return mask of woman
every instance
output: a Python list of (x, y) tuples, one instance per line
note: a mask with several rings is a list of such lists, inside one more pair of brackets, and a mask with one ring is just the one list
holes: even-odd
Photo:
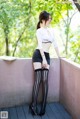
[[(56, 42), (54, 38), (53, 32), (53, 28), (49, 28), (49, 25), (52, 19), (50, 14), (48, 12), (44, 11), (42, 11), (39, 16), (39, 21), (37, 25), (37, 29), (36, 33), (38, 44), (38, 45), (34, 52), (32, 57), (32, 61), (34, 69), (35, 80), (34, 83), (32, 95), (32, 102), (29, 107), (29, 110), (30, 108), (32, 114), (35, 115), (39, 115), (41, 116), (45, 114), (46, 104), (48, 89), (48, 77), (50, 64), (50, 60), (49, 49), (52, 43), (53, 42), (57, 55), (59, 56), (58, 48)], [(42, 94), (43, 92), (42, 103), (40, 113), (38, 113), (37, 106), (37, 99), (39, 91), (39, 88), (42, 81)]]

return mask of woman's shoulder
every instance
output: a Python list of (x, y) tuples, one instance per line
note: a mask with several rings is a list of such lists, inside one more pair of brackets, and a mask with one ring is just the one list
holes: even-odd
[(49, 27), (50, 30), (54, 31), (54, 28), (53, 27)]
[(35, 31), (41, 31), (42, 29), (43, 28), (39, 28)]
[(38, 28), (36, 31), (36, 33), (41, 33), (42, 29), (43, 28)]
[(50, 27), (49, 30), (53, 35), (55, 32), (54, 28), (52, 27)]

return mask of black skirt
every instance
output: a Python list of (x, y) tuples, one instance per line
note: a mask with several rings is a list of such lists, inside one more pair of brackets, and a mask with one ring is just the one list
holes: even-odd
[[(33, 54), (32, 59), (33, 62), (41, 62), (41, 64), (43, 60), (39, 49), (36, 49)], [(50, 65), (50, 57), (49, 53), (45, 52), (44, 53), (44, 54), (46, 58), (48, 64)]]

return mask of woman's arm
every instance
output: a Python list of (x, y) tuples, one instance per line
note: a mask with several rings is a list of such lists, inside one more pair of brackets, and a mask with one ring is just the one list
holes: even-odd
[(38, 49), (40, 50), (40, 54), (41, 54), (43, 60), (46, 60), (43, 49)]
[(53, 32), (53, 36), (54, 40), (53, 38), (53, 44), (58, 57), (60, 57), (60, 55), (58, 45), (56, 41), (56, 39), (54, 33), (54, 29)]
[(53, 44), (58, 57), (60, 57), (59, 49), (56, 41), (54, 39)]
[(38, 43), (38, 47), (40, 51), (40, 53), (42, 57), (43, 60), (46, 60), (42, 46), (42, 35), (41, 35), (39, 30), (37, 30), (36, 34)]
[(56, 51), (58, 57), (60, 57), (60, 55), (58, 47), (55, 47), (55, 51)]
[(42, 57), (42, 67), (47, 67), (47, 61), (43, 50), (42, 43), (42, 35), (41, 35), (39, 30), (37, 30), (36, 34), (38, 42), (38, 47), (40, 51), (40, 53)]

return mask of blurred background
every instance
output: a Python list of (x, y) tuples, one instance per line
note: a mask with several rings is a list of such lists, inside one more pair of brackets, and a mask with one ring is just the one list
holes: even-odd
[[(0, 56), (8, 56), (26, 58), (31, 58), (34, 51), (37, 46), (37, 41), (35, 31), (36, 33), (36, 28), (38, 20), (39, 13), (44, 10), (51, 13), (52, 17), (52, 20), (51, 25), (54, 29), (54, 32), (55, 36), (59, 49), (61, 57), (65, 57), (71, 60), (80, 64), (80, 2), (79, 0), (76, 4), (75, 0), (73, 1), (66, 0), (66, 2), (63, 0), (21, 0), (0, 0)], [(53, 44), (52, 45), (50, 49), (50, 54), (51, 58), (56, 57), (57, 57)]]

